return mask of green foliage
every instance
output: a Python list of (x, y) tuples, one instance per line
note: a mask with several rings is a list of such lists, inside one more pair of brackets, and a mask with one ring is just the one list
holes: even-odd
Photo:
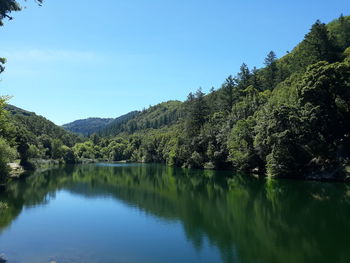
[(77, 157), (74, 152), (73, 149), (70, 148), (64, 145), (63, 145), (61, 149), (63, 158), (65, 162), (65, 163), (69, 164), (73, 164), (77, 163), (78, 160)]
[(230, 113), (232, 110), (232, 108), (237, 98), (237, 95), (235, 91), (237, 87), (236, 82), (231, 75), (226, 80), (224, 84), (222, 86), (220, 96), (221, 101), (220, 99), (221, 110), (225, 112)]
[(342, 50), (343, 50), (350, 46), (350, 16), (344, 17), (342, 14), (339, 18), (333, 21), (327, 25), (328, 30), (330, 31), (336, 40), (336, 42), (341, 51)]
[(8, 166), (8, 163), (14, 160), (17, 155), (17, 153), (15, 149), (11, 147), (5, 139), (0, 137), (0, 180), (4, 180), (5, 177), (9, 174), (10, 170)]
[(5, 69), (4, 64), (6, 63), (6, 59), (4, 58), (0, 58), (0, 75)]
[(266, 90), (270, 90), (274, 89), (277, 83), (277, 77), (278, 71), (277, 62), (277, 58), (276, 54), (272, 51), (270, 51), (265, 59), (264, 63), (266, 67), (264, 71), (264, 76), (263, 74), (264, 79), (264, 83), (265, 85), (264, 89)]
[(208, 112), (208, 106), (205, 100), (205, 96), (200, 87), (200, 89), (197, 90), (195, 94), (190, 93), (187, 100), (186, 107), (186, 113), (185, 124), (186, 130), (188, 137), (196, 136), (206, 121), (207, 120)]
[[(21, 9), (21, 5), (20, 7), (19, 1), (11, 0), (1, 0), (0, 3), (0, 26), (3, 26), (3, 19), (8, 18), (6, 19), (12, 20), (12, 18), (10, 15), (11, 12), (20, 11)], [(44, 1), (42, 0), (35, 0), (39, 5)]]
[(254, 128), (256, 124), (255, 120), (252, 116), (247, 119), (239, 120), (235, 125), (231, 132), (228, 145), (229, 153), (229, 158), (233, 163), (236, 168), (240, 170), (246, 170), (250, 168), (258, 167), (258, 162), (257, 155), (254, 148)]
[(305, 118), (308, 119), (308, 133), (305, 133), (305, 136), (310, 135), (310, 141), (308, 144), (310, 150), (315, 157), (327, 160), (327, 163), (334, 162), (340, 162), (347, 157), (348, 153), (350, 129), (349, 119), (350, 115), (350, 63), (346, 61), (331, 64), (324, 62), (320, 62), (310, 67), (304, 76), (298, 90), (301, 104)]
[(177, 101), (167, 101), (159, 104), (155, 106), (149, 107), (146, 111), (146, 109), (141, 112), (134, 111), (115, 119), (114, 121), (113, 121), (104, 128), (98, 132), (102, 136), (115, 136), (121, 133), (133, 134), (141, 130), (146, 130), (157, 129), (172, 125), (176, 123), (182, 114), (181, 102)]

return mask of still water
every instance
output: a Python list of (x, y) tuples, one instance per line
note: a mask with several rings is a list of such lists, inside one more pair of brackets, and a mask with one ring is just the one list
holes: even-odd
[(231, 174), (231, 172), (218, 172), (172, 168), (160, 165), (124, 164), (93, 164), (60, 168), (37, 173), (17, 181), (10, 182), (4, 189), (0, 189), (0, 201), (4, 204), (0, 210), (0, 254), (4, 254), (9, 263), (110, 263), (176, 263), (180, 262), (227, 263), (234, 262), (241, 263), (350, 262), (350, 185), (339, 183), (329, 183), (283, 180), (275, 181)]

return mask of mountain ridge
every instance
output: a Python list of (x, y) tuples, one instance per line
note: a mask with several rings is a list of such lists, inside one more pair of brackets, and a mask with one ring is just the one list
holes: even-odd
[(127, 120), (132, 117), (138, 113), (138, 111), (132, 111), (130, 112), (122, 115), (115, 118), (109, 118), (91, 117), (83, 119), (76, 120), (72, 122), (65, 124), (62, 125), (63, 128), (71, 132), (85, 136), (89, 136), (93, 134), (93, 133), (97, 133), (107, 127), (108, 125), (121, 122)]

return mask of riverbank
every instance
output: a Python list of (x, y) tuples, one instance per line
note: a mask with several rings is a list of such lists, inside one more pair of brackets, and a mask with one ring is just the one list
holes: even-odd
[(16, 162), (9, 163), (7, 164), (9, 168), (9, 172), (8, 177), (14, 179), (20, 178), (22, 176), (33, 171), (41, 170), (45, 170), (53, 167), (62, 164), (59, 160), (55, 160), (49, 159), (48, 160), (44, 159), (33, 159), (29, 161), (27, 166), (25, 166), (21, 165), (19, 160), (14, 161)]
[(25, 169), (20, 164), (16, 162), (12, 162), (14, 163), (9, 163), (8, 165), (10, 169), (10, 173), (9, 174), (10, 178), (18, 178), (23, 174), (25, 173)]
[[(18, 161), (8, 164), (10, 169), (9, 178), (15, 179), (34, 171), (44, 171), (51, 168), (66, 164), (63, 160), (43, 159), (31, 159), (29, 168), (26, 168), (20, 165)], [(292, 179), (308, 181), (339, 182), (350, 182), (350, 166), (348, 166), (343, 169), (344, 171), (343, 176), (334, 176), (335, 172), (336, 173), (340, 171), (327, 172), (312, 174), (302, 177), (297, 176), (287, 177), (271, 177), (274, 179)], [(111, 162), (106, 160), (88, 159), (80, 159), (74, 164), (87, 164), (103, 162), (108, 163), (123, 163), (121, 164), (131, 163), (132, 161), (128, 160), (124, 160)], [(268, 177), (267, 175), (259, 173), (253, 171), (247, 174), (256, 177)], [(198, 170), (216, 170), (211, 167), (206, 167)], [(233, 172), (235, 171), (231, 169), (227, 169)], [(141, 163), (147, 163), (145, 162), (138, 162)]]

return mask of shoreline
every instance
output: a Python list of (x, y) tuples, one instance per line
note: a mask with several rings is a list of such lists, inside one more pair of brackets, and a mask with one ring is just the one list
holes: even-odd
[[(29, 161), (33, 165), (33, 169), (26, 169), (21, 165), (17, 162), (8, 163), (10, 171), (8, 178), (11, 179), (18, 179), (23, 176), (35, 171), (50, 169), (56, 167), (60, 165), (80, 165), (98, 163), (118, 163), (122, 164), (135, 163), (141, 163), (148, 164), (153, 162), (136, 162), (128, 160), (112, 161), (92, 159), (84, 159), (78, 160), (78, 162), (74, 164), (69, 164), (62, 162), (58, 160), (48, 159), (34, 159)], [(282, 179), (293, 180), (311, 181), (326, 182), (350, 183), (350, 166), (344, 168), (344, 173), (345, 173), (344, 177), (333, 177), (329, 176), (329, 173), (323, 173), (300, 177), (296, 176), (291, 176), (269, 177), (268, 175), (255, 173), (254, 172), (246, 173), (247, 176), (251, 176), (260, 179), (267, 178), (275, 180), (284, 180)], [(188, 169), (192, 169), (205, 171), (206, 170), (220, 171), (220, 169), (196, 168), (185, 168)], [(225, 169), (226, 171), (230, 171), (234, 172), (234, 169)], [(0, 184), (0, 186), (6, 186), (6, 182)], [(167, 163), (158, 163), (163, 164), (167, 166)]]

